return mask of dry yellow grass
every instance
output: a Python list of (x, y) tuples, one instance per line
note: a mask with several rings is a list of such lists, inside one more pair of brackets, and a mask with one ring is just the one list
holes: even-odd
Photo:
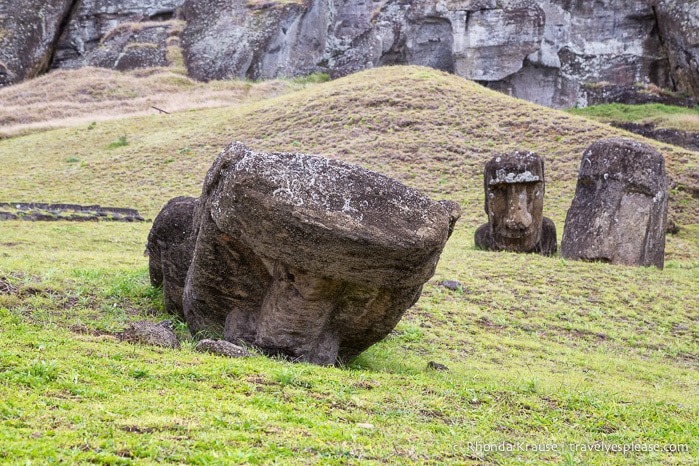
[(221, 107), (268, 98), (303, 88), (306, 84), (277, 80), (254, 83), (242, 81), (214, 81), (207, 83), (197, 82), (168, 68), (160, 68), (121, 72), (99, 68), (86, 67), (76, 70), (58, 70), (36, 79), (0, 90), (0, 139), (47, 129), (87, 124), (93, 121), (102, 121), (129, 116), (156, 114), (155, 106), (170, 113), (197, 109)]

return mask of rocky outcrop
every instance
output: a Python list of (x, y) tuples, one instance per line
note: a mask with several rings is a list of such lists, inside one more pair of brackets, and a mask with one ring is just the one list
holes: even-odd
[(584, 99), (587, 105), (597, 105), (611, 103), (619, 103), (633, 105), (638, 105), (652, 103), (658, 103), (666, 105), (693, 108), (699, 103), (699, 99), (689, 97), (686, 93), (678, 92), (674, 92), (651, 85), (643, 85), (635, 84), (631, 86), (625, 85), (616, 85), (604, 83), (597, 84), (585, 83), (580, 90), (584, 93)]
[(351, 0), (130, 0), (119, 2), (112, 0), (66, 0), (33, 5), (32, 0), (9, 0), (0, 7), (0, 86), (30, 77), (48, 68), (73, 68), (90, 65), (123, 70), (142, 67), (185, 65), (190, 76), (200, 80), (241, 78), (264, 79), (324, 72), (338, 78), (369, 67), (399, 64), (423, 65), (451, 72), (509, 94), (551, 107), (586, 106), (590, 83), (629, 87), (636, 83), (651, 84), (699, 97), (699, 15), (695, 0), (600, 0), (593, 2), (565, 0)]
[(696, 0), (662, 0), (655, 10), (663, 44), (668, 56), (673, 84), (675, 89), (699, 97), (699, 5)]
[(540, 48), (528, 56), (521, 70), (499, 81), (484, 83), (494, 89), (550, 107), (587, 106), (583, 83), (607, 82), (627, 86), (640, 82), (649, 82), (662, 87), (670, 87), (668, 59), (662, 47), (651, 0), (606, 0), (591, 2), (563, 0), (541, 0), (537, 2), (545, 11), (546, 22)]
[(52, 68), (76, 68), (86, 66), (96, 66), (123, 70), (143, 67), (162, 66), (169, 64), (167, 57), (168, 48), (174, 45), (172, 41), (168, 42), (170, 36), (177, 36), (184, 26), (183, 22), (177, 20), (177, 9), (182, 5), (182, 0), (129, 0), (116, 2), (112, 0), (83, 0), (78, 3), (58, 41)]
[(147, 221), (134, 208), (102, 207), (98, 205), (56, 204), (25, 202), (0, 202), (0, 220), (50, 221), (73, 221), (77, 222), (98, 221), (141, 222)]
[(0, 87), (32, 78), (48, 70), (53, 58), (56, 42), (61, 30), (61, 25), (68, 19), (74, 0), (5, 0), (0, 3)]
[(699, 133), (666, 128), (657, 128), (651, 123), (642, 124), (625, 122), (610, 122), (611, 125), (645, 137), (681, 147), (694, 151), (699, 151)]
[[(180, 296), (166, 297), (166, 301), (181, 300), (185, 318), (192, 334), (223, 334), (226, 340), (255, 346), (266, 353), (319, 364), (333, 364), (353, 358), (391, 332), (406, 310), (418, 300), (423, 285), (433, 274), (443, 248), (461, 211), (456, 203), (445, 201), (436, 202), (388, 177), (347, 163), (304, 154), (256, 153), (237, 142), (223, 151), (207, 174), (202, 193), (193, 210), (191, 233), (193, 252), (190, 262), (169, 261), (176, 267), (187, 270), (184, 291)], [(172, 250), (188, 243), (181, 240), (181, 225), (192, 210), (184, 209), (177, 215), (179, 200), (170, 201), (157, 220), (150, 238), (172, 236), (172, 244), (159, 245), (160, 251)], [(163, 253), (151, 255), (151, 281), (156, 284), (163, 280)], [(163, 293), (178, 292), (173, 287)], [(183, 269), (172, 275), (182, 276)]]
[(188, 23), (183, 37), (186, 63), (191, 74), (198, 79), (218, 79), (236, 77), (255, 79), (294, 75), (323, 71), (338, 77), (370, 67), (392, 64), (409, 64), (429, 66), (456, 73), (470, 79), (500, 79), (518, 70), (524, 58), (539, 48), (544, 26), (544, 13), (532, 0), (474, 1), (436, 2), (432, 0), (405, 2), (399, 0), (335, 2), (331, 0), (310, 0), (306, 2), (232, 2), (222, 11), (217, 2), (186, 0), (185, 13)]

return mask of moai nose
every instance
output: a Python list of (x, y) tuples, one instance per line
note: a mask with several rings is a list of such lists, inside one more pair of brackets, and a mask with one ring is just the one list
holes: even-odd
[(523, 230), (528, 228), (532, 223), (533, 219), (527, 208), (528, 202), (526, 187), (514, 185), (511, 185), (508, 191), (508, 205), (507, 214), (505, 220), (505, 225), (510, 229), (518, 229)]

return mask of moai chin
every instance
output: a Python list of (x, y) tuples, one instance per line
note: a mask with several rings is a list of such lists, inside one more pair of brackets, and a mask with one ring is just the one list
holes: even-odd
[(557, 248), (556, 230), (553, 221), (543, 216), (543, 206), (545, 189), (544, 166), (543, 160), (533, 152), (518, 152), (496, 156), (486, 163), (484, 174), (485, 210), (489, 221), (478, 228), (475, 234), (475, 242), (478, 247), (485, 250), (536, 253), (548, 256), (556, 252)]
[(662, 269), (664, 264), (665, 229), (668, 201), (668, 191), (663, 156), (651, 146), (628, 138), (609, 138), (592, 143), (583, 154), (574, 198), (567, 214), (561, 246), (561, 256), (567, 259), (604, 262), (615, 264), (635, 266), (655, 266)]

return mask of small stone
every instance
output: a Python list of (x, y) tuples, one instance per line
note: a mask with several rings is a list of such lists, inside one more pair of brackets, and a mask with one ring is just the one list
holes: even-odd
[(448, 289), (453, 291), (457, 291), (461, 286), (462, 288), (462, 283), (458, 281), (452, 280), (444, 280), (438, 283), (440, 285)]
[(247, 357), (251, 356), (248, 350), (243, 347), (234, 344), (224, 340), (218, 340), (204, 339), (199, 342), (195, 348), (195, 351), (202, 352), (207, 352), (222, 356), (235, 358), (242, 357)]
[(157, 324), (150, 321), (140, 321), (131, 323), (119, 336), (122, 341), (126, 341), (135, 344), (142, 344), (177, 349), (180, 345), (177, 337), (171, 328), (171, 321), (167, 320)]
[(360, 428), (367, 429), (374, 429), (375, 427), (373, 424), (369, 423), (357, 423), (356, 426)]
[(442, 364), (432, 361), (431, 361), (427, 363), (427, 368), (432, 370), (441, 371), (449, 371), (448, 367)]

